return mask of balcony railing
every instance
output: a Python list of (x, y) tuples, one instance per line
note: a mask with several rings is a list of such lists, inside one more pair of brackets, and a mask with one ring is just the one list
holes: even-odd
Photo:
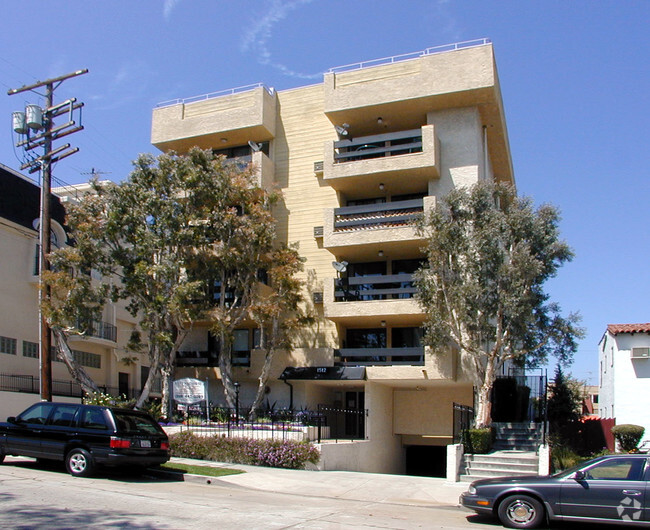
[(408, 299), (412, 298), (417, 289), (414, 287), (412, 274), (402, 273), (404, 274), (386, 275), (377, 275), (335, 279), (335, 285), (334, 298), (335, 302), (352, 301), (362, 301), (396, 299)]
[(334, 363), (338, 366), (379, 366), (402, 365), (424, 365), (424, 347), (404, 347), (402, 348), (343, 348), (334, 350), (334, 356), (340, 359)]
[(413, 200), (345, 207), (334, 209), (334, 231), (347, 231), (365, 229), (389, 228), (410, 225), (424, 213), (424, 202), (422, 198)]
[(338, 141), (334, 143), (335, 152), (334, 159), (335, 163), (341, 163), (368, 159), (402, 155), (406, 154), (422, 152), (422, 129), (414, 129), (405, 131), (347, 139)]
[(117, 342), (117, 330), (116, 326), (106, 322), (95, 320), (88, 322), (78, 322), (77, 325), (78, 329), (82, 331), (86, 336), (98, 338), (114, 342)]
[[(219, 366), (219, 353), (211, 351), (181, 351), (177, 352), (176, 358), (175, 362), (177, 366), (210, 366), (212, 367)], [(250, 366), (250, 351), (236, 351), (232, 353), (231, 362), (233, 366)]]

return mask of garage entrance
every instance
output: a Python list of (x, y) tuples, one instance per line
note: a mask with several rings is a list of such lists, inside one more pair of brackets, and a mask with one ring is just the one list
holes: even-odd
[(422, 446), (413, 445), (405, 447), (406, 451), (406, 475), (446, 478), (446, 462), (447, 450), (446, 446)]

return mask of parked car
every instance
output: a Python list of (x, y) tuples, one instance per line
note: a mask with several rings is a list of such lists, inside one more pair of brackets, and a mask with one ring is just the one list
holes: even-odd
[(169, 460), (169, 441), (167, 435), (154, 419), (144, 412), (114, 407), (61, 403), (42, 402), (34, 404), (16, 417), (9, 417), (6, 423), (0, 423), (0, 463), (8, 455), (33, 457), (38, 459), (64, 461), (70, 475), (84, 477), (92, 475), (97, 465), (114, 466), (127, 466), (144, 469), (149, 466), (161, 464)]
[(471, 484), (468, 491), (461, 495), (460, 502), (463, 506), (477, 512), (498, 517), (503, 525), (512, 528), (534, 528), (549, 520), (615, 523), (636, 526), (650, 526), (650, 490), (649, 486), (650, 472), (647, 454), (619, 454), (599, 457), (554, 475), (493, 478), (478, 480)]

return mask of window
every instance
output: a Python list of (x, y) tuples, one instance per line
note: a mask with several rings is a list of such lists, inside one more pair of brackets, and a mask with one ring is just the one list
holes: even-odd
[(249, 329), (236, 329), (233, 333), (232, 360), (232, 364), (236, 366), (250, 366), (250, 356), (249, 333)]
[(585, 470), (586, 477), (589, 479), (600, 480), (626, 480), (637, 481), (641, 480), (645, 459), (637, 458), (617, 458), (607, 460), (597, 464)]
[(386, 348), (386, 328), (375, 328), (373, 329), (348, 329), (346, 335), (348, 348)]
[(29, 409), (19, 416), (19, 420), (28, 424), (35, 424), (44, 425), (53, 407), (43, 404), (37, 404)]
[(22, 353), (24, 357), (39, 358), (39, 344), (37, 343), (27, 341), (23, 341), (23, 349)]
[(4, 353), (12, 355), (16, 355), (17, 345), (17, 339), (10, 338), (6, 337), (0, 337), (0, 353)]
[(101, 409), (87, 409), (82, 412), (81, 426), (82, 428), (98, 430), (107, 430), (108, 428), (104, 415)]
[(48, 423), (50, 425), (66, 427), (72, 426), (75, 419), (75, 415), (79, 407), (75, 405), (57, 405)]

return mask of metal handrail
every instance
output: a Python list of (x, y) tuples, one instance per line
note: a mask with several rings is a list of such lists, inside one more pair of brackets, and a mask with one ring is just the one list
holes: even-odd
[(186, 98), (181, 98), (165, 101), (157, 104), (155, 108), (161, 108), (181, 104), (187, 104), (216, 98), (245, 92), (262, 87), (272, 96), (274, 92), (274, 89), (265, 85), (266, 84), (260, 82), (253, 84), (247, 85), (224, 90)]
[(426, 48), (425, 50), (377, 59), (330, 68), (326, 73), (336, 73), (367, 68), (404, 61), (430, 55), (467, 48), (486, 45), (491, 43), (490, 39), (486, 38), (472, 40)]

